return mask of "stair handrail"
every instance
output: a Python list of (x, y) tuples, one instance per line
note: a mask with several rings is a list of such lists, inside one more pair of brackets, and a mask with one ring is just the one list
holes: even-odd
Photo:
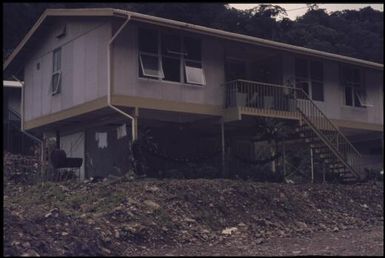
[(338, 128), (338, 127), (334, 125), (334, 124), (320, 109), (309, 96), (303, 89), (295, 88), (294, 89), (299, 91), (304, 94), (305, 97), (306, 95), (307, 100), (309, 100), (312, 104), (328, 122), (338, 133), (346, 142), (359, 156), (359, 157), (363, 156), (361, 154), (352, 144), (346, 137)]
[[(353, 166), (346, 161), (345, 160), (343, 156), (341, 156), (340, 151), (338, 151), (323, 134), (315, 125), (313, 125), (311, 121), (308, 121), (309, 126), (312, 127), (315, 132), (321, 140), (325, 141), (325, 142), (328, 147), (342, 162), (345, 166), (349, 167), (352, 173), (359, 178), (360, 178), (359, 174), (358, 173)], [(305, 114), (301, 111), (299, 112), (304, 116), (306, 120), (309, 120)]]
[[(269, 86), (287, 89), (301, 92), (305, 96), (307, 101), (311, 101), (310, 102), (315, 109), (322, 115), (321, 117), (326, 119), (328, 123), (338, 134), (352, 149), (359, 157), (363, 156), (361, 154), (352, 144), (346, 137), (338, 128), (320, 109), (303, 89), (294, 87), (281, 85), (277, 84), (260, 82), (248, 80), (240, 79), (236, 79), (234, 80), (228, 81), (222, 84), (223, 85), (227, 85), (232, 83), (243, 82), (252, 84), (256, 84)], [(294, 97), (297, 104), (297, 97)]]
[(13, 108), (8, 107), (7, 111), (8, 109), (8, 113), (10, 113), (14, 115), (18, 118), (21, 119), (21, 118), (20, 114), (12, 109)]

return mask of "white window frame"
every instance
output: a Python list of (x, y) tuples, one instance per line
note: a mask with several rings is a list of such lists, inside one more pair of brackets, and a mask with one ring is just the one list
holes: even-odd
[[(52, 96), (60, 93), (61, 89), (61, 80), (62, 76), (61, 67), (61, 61), (62, 59), (61, 54), (62, 50), (60, 46), (59, 48), (54, 49), (52, 53), (53, 55), (52, 61), (53, 61), (52, 65), (53, 69), (51, 77), (51, 81), (50, 85), (51, 93)], [(56, 53), (59, 52), (60, 58), (60, 62), (59, 62), (57, 63), (57, 60), (55, 58), (55, 53)], [(56, 85), (53, 85), (54, 81), (54, 76), (55, 76), (58, 75), (58, 80), (56, 81)], [(56, 68), (55, 65), (56, 63), (58, 64)]]
[[(340, 65), (340, 81), (343, 87), (343, 102), (344, 106), (348, 107), (357, 108), (362, 108), (373, 107), (373, 105), (367, 103), (366, 97), (366, 89), (364, 83), (365, 79), (364, 78), (364, 74), (362, 70), (358, 68), (345, 65)], [(359, 82), (353, 81), (345, 81), (346, 79), (343, 74), (343, 69), (348, 69), (354, 73), (354, 72), (358, 72), (360, 76), (359, 78)], [(351, 89), (351, 94), (352, 104), (350, 105), (346, 103), (346, 91), (347, 87)], [(356, 102), (356, 96), (360, 103), (358, 105)], [(360, 94), (360, 90), (364, 92), (364, 96)]]
[[(154, 54), (145, 52), (139, 52), (139, 59), (143, 75), (146, 76), (160, 79), (163, 78), (164, 78), (164, 74), (163, 70), (162, 65), (159, 61), (159, 55)], [(148, 71), (149, 69), (145, 69), (144, 65), (143, 64), (142, 56), (153, 57), (157, 58), (158, 68), (157, 73), (158, 73), (157, 75), (151, 74), (146, 72), (146, 70)]]
[[(184, 39), (186, 36), (182, 34), (179, 34), (181, 45), (181, 52), (177, 51), (167, 50), (168, 53), (164, 55), (162, 52), (162, 35), (163, 31), (158, 30), (154, 29), (150, 29), (156, 31), (158, 36), (158, 50), (157, 54), (144, 52), (142, 51), (138, 51), (139, 55), (139, 63), (141, 66), (143, 76), (152, 77), (147, 79), (155, 78), (163, 82), (168, 82), (172, 83), (185, 84), (193, 86), (201, 86), (206, 85), (206, 81), (205, 76), (203, 62), (202, 60), (196, 60), (184, 58), (187, 54), (184, 49)], [(179, 82), (177, 81), (165, 80), (163, 65), (163, 57), (168, 58), (179, 59), (179, 66), (180, 78)], [(143, 55), (155, 56), (158, 57), (159, 76), (155, 76), (150, 74), (146, 74), (143, 65), (141, 56)], [(193, 80), (188, 79), (188, 70), (191, 68), (200, 69), (202, 74), (202, 78), (201, 82), (191, 81)], [(201, 68), (189, 66), (185, 63), (188, 62), (199, 63)], [(179, 56), (171, 56), (167, 55), (167, 54), (175, 54)], [(139, 78), (146, 78), (139, 75)], [(186, 37), (191, 37), (190, 35)]]
[[(196, 67), (187, 65), (187, 62), (191, 62), (198, 63), (198, 62), (187, 60), (185, 60), (184, 64), (185, 70), (186, 82), (188, 83), (200, 85), (206, 85), (206, 79), (205, 81), (204, 71), (202, 66), (202, 62), (199, 62), (199, 66), (200, 64), (201, 68)], [(198, 71), (202, 74), (200, 74), (201, 78), (201, 81), (199, 82), (191, 80), (191, 78), (189, 78), (190, 73), (187, 71), (191, 70), (189, 69)]]

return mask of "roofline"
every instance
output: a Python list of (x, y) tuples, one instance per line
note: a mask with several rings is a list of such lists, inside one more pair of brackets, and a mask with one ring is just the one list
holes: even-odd
[(19, 88), (22, 88), (22, 83), (17, 81), (3, 80), (3, 87)]
[(225, 31), (192, 24), (153, 16), (138, 13), (119, 9), (107, 8), (92, 8), (88, 9), (47, 9), (38, 20), (19, 44), (6, 61), (3, 67), (3, 71), (4, 71), (27, 42), (47, 16), (110, 16), (125, 17), (129, 16), (133, 20), (169, 27), (175, 28), (202, 34), (213, 36), (230, 40), (252, 44), (267, 47), (299, 54), (306, 55), (353, 64), (379, 70), (383, 70), (383, 64), (345, 56), (307, 48), (292, 45), (288, 44), (240, 34)]

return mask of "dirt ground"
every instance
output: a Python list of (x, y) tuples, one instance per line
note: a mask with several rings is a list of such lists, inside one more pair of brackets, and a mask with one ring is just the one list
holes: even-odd
[(363, 229), (346, 230), (339, 232), (317, 232), (301, 237), (281, 238), (277, 237), (265, 242), (258, 244), (253, 241), (238, 241), (233, 239), (219, 244), (184, 245), (183, 247), (166, 247), (153, 250), (139, 250), (131, 255), (150, 256), (298, 256), (318, 255), (327, 256), (384, 256), (383, 231), (383, 226), (376, 226)]
[(3, 232), (4, 256), (47, 256), (127, 256), (150, 255), (262, 255), (276, 256), (285, 255), (383, 255), (383, 182), (372, 182), (354, 185), (320, 184), (284, 184), (222, 179), (166, 180), (146, 179), (130, 180), (123, 178), (110, 178), (100, 181), (77, 182), (73, 181), (58, 183), (49, 182), (32, 185), (16, 184), (8, 180), (4, 180), (4, 219)]

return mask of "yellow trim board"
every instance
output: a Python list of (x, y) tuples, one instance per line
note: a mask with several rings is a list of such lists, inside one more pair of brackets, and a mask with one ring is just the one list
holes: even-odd
[(36, 118), (28, 121), (24, 121), (24, 128), (28, 130), (48, 124), (59, 121), (89, 112), (102, 108), (107, 106), (107, 97), (103, 97), (98, 99), (78, 105), (62, 111), (57, 112), (47, 115)]
[(341, 127), (358, 129), (362, 129), (376, 131), (383, 131), (384, 127), (383, 128), (383, 124), (378, 124), (362, 122), (348, 120), (332, 119), (331, 120), (336, 126)]
[(125, 106), (143, 108), (159, 110), (168, 111), (180, 112), (200, 114), (219, 116), (223, 116), (223, 107), (220, 105), (212, 105), (192, 103), (172, 101), (168, 100), (139, 97), (128, 96), (116, 95), (111, 96), (111, 101), (113, 105)]

